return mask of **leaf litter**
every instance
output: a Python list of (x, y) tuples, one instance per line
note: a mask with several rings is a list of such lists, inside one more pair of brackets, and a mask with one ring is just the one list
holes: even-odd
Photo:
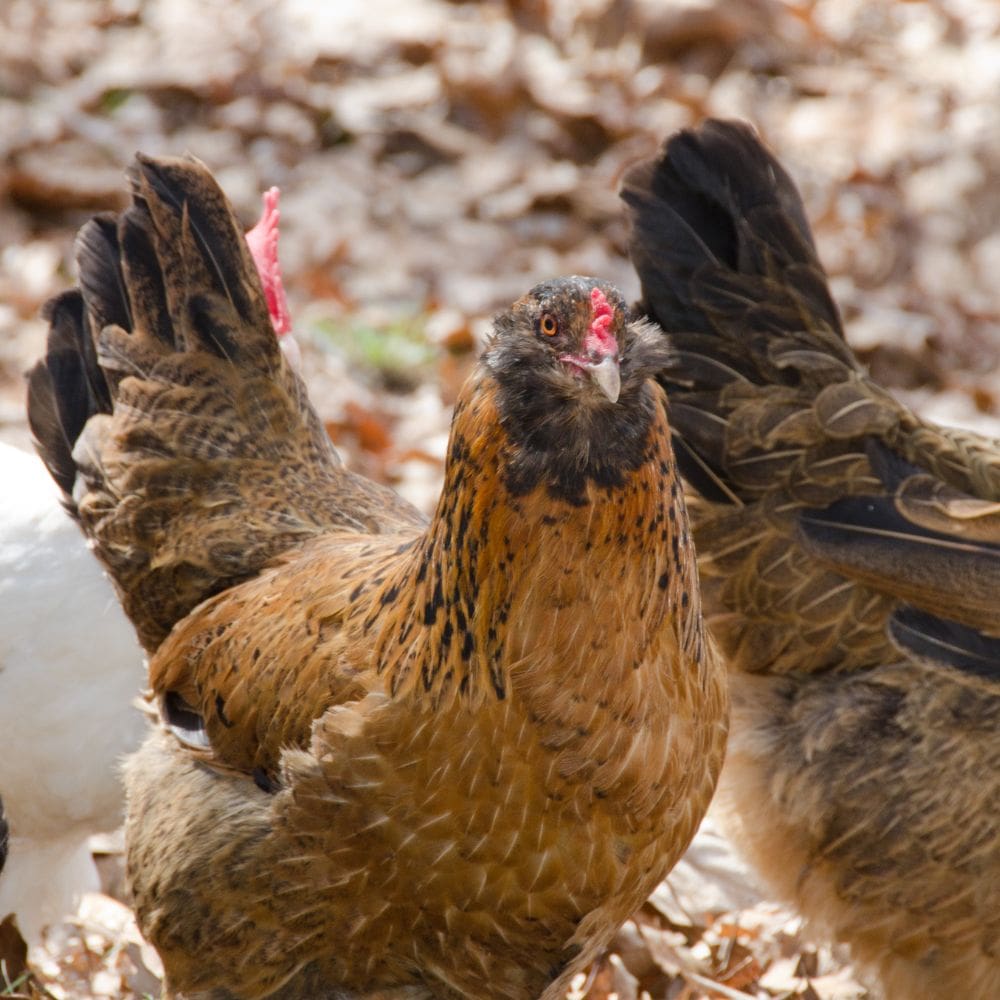
[[(346, 460), (429, 510), (439, 487), (451, 404), (497, 309), (539, 280), (561, 273), (598, 273), (636, 294), (615, 187), (626, 165), (654, 152), (666, 134), (710, 114), (748, 118), (798, 180), (852, 343), (875, 375), (928, 417), (1000, 435), (1000, 289), (1000, 7), (969, 0), (898, 3), (888, 0), (494, 0), (475, 4), (437, 0), (248, 0), (7, 0), (0, 8), (0, 438), (28, 448), (21, 374), (39, 353), (45, 335), (38, 308), (72, 279), (72, 236), (90, 213), (123, 205), (123, 168), (136, 148), (154, 154), (193, 152), (209, 164), (249, 226), (265, 187), (282, 187), (282, 267), (313, 397)], [(766, 899), (710, 821), (687, 857), (570, 994), (574, 998), (851, 1000), (867, 996), (843, 952), (815, 942), (796, 914)], [(157, 994), (161, 968), (122, 900), (120, 844), (99, 844), (106, 892), (91, 895), (29, 955), (37, 980), (0, 979), (0, 994), (125, 998)]]

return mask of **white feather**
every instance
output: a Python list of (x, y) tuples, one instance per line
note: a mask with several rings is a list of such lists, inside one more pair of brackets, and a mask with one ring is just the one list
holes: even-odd
[(60, 507), (57, 489), (36, 456), (0, 443), (0, 655), (0, 791), (11, 832), (10, 854), (0, 880), (0, 919), (12, 911), (26, 940), (36, 941), (43, 926), (73, 911), (80, 895), (96, 887), (97, 877), (86, 843), (92, 833), (114, 829), (122, 820), (123, 794), (118, 765), (122, 756), (137, 746), (146, 728), (143, 716), (132, 704), (144, 683), (143, 658), (133, 630), (81, 532)]

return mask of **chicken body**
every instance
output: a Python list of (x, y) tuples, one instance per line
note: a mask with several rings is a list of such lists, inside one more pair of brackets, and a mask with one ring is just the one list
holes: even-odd
[(868, 378), (847, 345), (794, 183), (745, 125), (712, 121), (669, 140), (660, 158), (632, 170), (622, 190), (632, 216), (631, 255), (642, 282), (642, 310), (668, 330), (677, 355), (665, 373), (679, 463), (687, 482), (708, 622), (730, 662), (734, 731), (719, 792), (734, 839), (770, 885), (879, 974), (886, 997), (897, 1000), (1000, 996), (1000, 444), (971, 433), (928, 425)]
[(456, 406), (442, 497), (430, 524), (389, 491), (343, 470), (294, 372), (277, 347), (260, 284), (223, 196), (199, 163), (140, 159), (133, 175), (133, 205), (118, 221), (94, 220), (79, 237), (80, 289), (52, 303), (48, 355), (33, 372), (28, 411), (44, 456), (113, 579), (146, 648), (162, 724), (128, 765), (127, 870), (141, 927), (165, 960), (167, 995), (227, 997), (556, 997), (684, 852), (711, 797), (727, 731), (724, 677), (702, 631), (696, 571), (671, 450), (664, 395), (652, 378), (666, 360), (661, 337), (645, 325), (627, 325), (621, 295), (593, 279), (572, 278), (539, 286), (498, 318), (494, 337)]

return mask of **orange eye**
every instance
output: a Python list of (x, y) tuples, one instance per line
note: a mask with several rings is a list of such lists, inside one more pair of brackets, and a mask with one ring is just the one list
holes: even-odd
[(541, 318), (539, 326), (542, 333), (549, 337), (553, 336), (557, 333), (558, 327), (556, 319), (550, 314), (546, 313)]

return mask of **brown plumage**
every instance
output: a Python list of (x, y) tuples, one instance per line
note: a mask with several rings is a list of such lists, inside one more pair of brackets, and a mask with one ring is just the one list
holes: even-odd
[(633, 221), (630, 252), (642, 282), (642, 310), (669, 331), (675, 355), (664, 376), (679, 462), (692, 491), (689, 498), (708, 624), (730, 660), (734, 731), (719, 796), (731, 815), (735, 838), (771, 885), (880, 974), (884, 991), (893, 1000), (1000, 996), (1000, 447), (976, 434), (929, 425), (870, 379), (847, 346), (797, 191), (785, 172), (744, 124), (713, 121), (669, 139), (660, 157), (631, 171), (622, 188)]
[(48, 355), (32, 373), (29, 409), (40, 450), (115, 583), (150, 655), (150, 680), (163, 722), (128, 766), (127, 864), (139, 924), (164, 959), (168, 996), (556, 998), (684, 851), (708, 803), (721, 763), (726, 724), (724, 676), (702, 632), (696, 572), (671, 448), (664, 394), (651, 378), (666, 360), (663, 339), (644, 324), (628, 325), (620, 293), (590, 278), (564, 279), (540, 285), (497, 319), (493, 338), (456, 405), (441, 501), (429, 525), (394, 494), (344, 470), (276, 342), (256, 274), (224, 196), (198, 162), (140, 158), (133, 173), (133, 206), (118, 219), (95, 219), (79, 240), (80, 289), (54, 301)]

